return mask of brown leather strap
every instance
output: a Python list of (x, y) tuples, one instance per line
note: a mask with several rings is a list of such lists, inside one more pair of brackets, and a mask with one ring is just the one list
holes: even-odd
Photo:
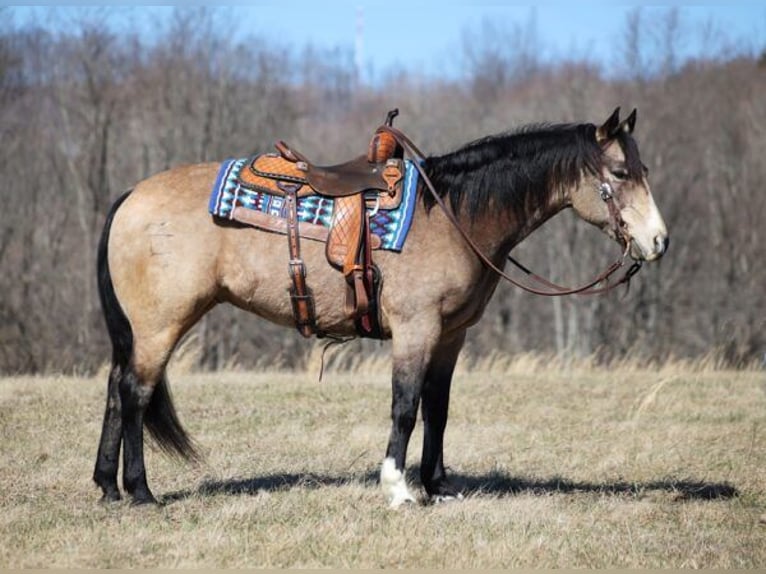
[(275, 147), (282, 156), (286, 159), (294, 163), (301, 162), (308, 164), (308, 161), (299, 153), (293, 150), (282, 140), (278, 140), (275, 144)]
[(346, 315), (351, 318), (356, 319), (368, 313), (369, 309), (369, 301), (364, 282), (364, 270), (362, 265), (357, 265), (345, 276), (347, 283), (347, 293), (345, 307)]
[(297, 201), (296, 193), (299, 185), (290, 183), (280, 183), (280, 188), (285, 192), (287, 212), (287, 231), (289, 254), (288, 270), (293, 283), (289, 291), (296, 325), (299, 332), (305, 337), (309, 337), (316, 332), (316, 325), (313, 296), (306, 283), (306, 268), (300, 253), (300, 237), (298, 228)]
[(363, 280), (368, 300), (367, 307), (367, 311), (358, 318), (356, 322), (357, 331), (363, 336), (375, 338), (382, 338), (382, 332), (378, 310), (379, 278), (379, 274), (372, 261), (372, 251), (369, 238), (374, 236), (370, 230), (369, 213), (365, 212), (364, 225), (365, 226), (364, 235), (366, 239), (363, 252), (363, 263), (364, 273)]
[(530, 293), (546, 296), (559, 296), (575, 294), (598, 294), (606, 292), (624, 283), (628, 283), (630, 279), (641, 267), (641, 262), (636, 262), (629, 268), (618, 282), (598, 289), (593, 289), (597, 284), (606, 280), (624, 265), (630, 246), (630, 238), (625, 232), (624, 223), (619, 215), (619, 210), (614, 203), (614, 199), (612, 195), (605, 199), (617, 234), (625, 248), (622, 256), (594, 279), (579, 287), (573, 288), (567, 288), (559, 286), (533, 273), (509, 255), (508, 259), (523, 271), (532, 279), (552, 290), (540, 290), (521, 283), (496, 266), (479, 248), (467, 234), (460, 224), (455, 215), (447, 206), (434, 187), (422, 165), (425, 159), (424, 155), (412, 141), (403, 132), (391, 126), (384, 125), (379, 127), (378, 131), (391, 133), (403, 148), (412, 158), (414, 164), (427, 188), (448, 219), (481, 261), (486, 266), (502, 278), (516, 286)]

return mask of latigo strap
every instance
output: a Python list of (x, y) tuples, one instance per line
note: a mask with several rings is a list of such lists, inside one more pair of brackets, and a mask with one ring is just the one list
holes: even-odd
[(288, 218), (287, 235), (288, 239), (289, 257), (288, 270), (293, 283), (289, 291), (292, 305), (293, 313), (298, 331), (305, 337), (309, 337), (316, 332), (316, 323), (313, 296), (306, 283), (306, 268), (300, 254), (300, 237), (298, 229), (297, 202), (296, 194), (300, 185), (291, 183), (279, 182), (280, 188), (285, 193)]

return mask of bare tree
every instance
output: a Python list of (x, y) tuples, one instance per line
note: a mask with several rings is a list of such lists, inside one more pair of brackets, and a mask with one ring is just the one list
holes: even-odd
[[(63, 29), (16, 25), (5, 8), (0, 14), (0, 121), (2, 185), (0, 189), (0, 267), (0, 328), (0, 371), (94, 370), (109, 354), (97, 300), (94, 275), (95, 246), (108, 205), (119, 193), (146, 176), (182, 162), (214, 161), (268, 150), (277, 138), (287, 139), (320, 161), (341, 161), (365, 149), (372, 130), (394, 106), (403, 112), (397, 121), (427, 152), (443, 153), (477, 137), (532, 122), (600, 121), (617, 105), (640, 108), (636, 135), (655, 195), (673, 236), (670, 252), (660, 264), (644, 268), (627, 293), (589, 299), (542, 300), (502, 284), (467, 342), (476, 352), (537, 350), (612, 358), (631, 354), (653, 359), (698, 355), (716, 349), (733, 366), (761, 356), (766, 348), (763, 252), (766, 197), (761, 191), (766, 172), (762, 157), (766, 144), (766, 76), (757, 52), (742, 50), (713, 28), (697, 31), (685, 26), (682, 9), (659, 12), (641, 8), (630, 13), (620, 34), (622, 75), (604, 74), (593, 61), (545, 62), (534, 15), (521, 22), (486, 22), (464, 34), (464, 76), (458, 80), (432, 79), (405, 70), (389, 74), (379, 86), (358, 84), (350, 50), (295, 49), (232, 33), (217, 10), (178, 8), (150, 43), (135, 33), (109, 31), (103, 9), (81, 13)], [(194, 335), (203, 342), (202, 366), (217, 369), (237, 361), (246, 367), (265, 361), (286, 366), (304, 365), (312, 348), (296, 334), (225, 307), (208, 315)], [(617, 247), (582, 222), (562, 214), (515, 249), (514, 255), (536, 270), (567, 283), (580, 283), (609, 262)], [(699, 57), (680, 60), (695, 33), (702, 36)], [(363, 343), (357, 349), (378, 349), (374, 343)], [(650, 58), (647, 41), (659, 47)]]

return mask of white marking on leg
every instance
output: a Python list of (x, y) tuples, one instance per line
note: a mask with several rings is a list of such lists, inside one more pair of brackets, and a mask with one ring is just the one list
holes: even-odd
[(385, 458), (382, 465), (380, 477), (381, 486), (391, 507), (396, 508), (406, 502), (416, 502), (415, 497), (409, 492), (403, 472), (397, 469), (393, 458)]

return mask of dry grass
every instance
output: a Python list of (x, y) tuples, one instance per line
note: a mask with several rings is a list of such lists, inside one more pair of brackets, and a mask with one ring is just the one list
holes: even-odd
[[(11, 377), (0, 381), (0, 567), (350, 566), (359, 567), (662, 567), (749, 568), (766, 566), (766, 400), (763, 371), (724, 372), (713, 365), (675, 364), (653, 369), (627, 364), (606, 369), (533, 357), (511, 360), (499, 357), (464, 363), (455, 380), (445, 456), (454, 478), (470, 493), (462, 503), (388, 510), (376, 481), (388, 434), (389, 382), (382, 359), (348, 374), (330, 370), (320, 384), (313, 369), (309, 374), (273, 373), (176, 374), (171, 381), (181, 417), (207, 454), (206, 463), (196, 467), (179, 464), (150, 449), (147, 461), (151, 486), (165, 504), (158, 508), (132, 508), (126, 503), (102, 506), (90, 478), (100, 427), (105, 379)], [(421, 436), (419, 426), (410, 449), (410, 463), (417, 466)]]

